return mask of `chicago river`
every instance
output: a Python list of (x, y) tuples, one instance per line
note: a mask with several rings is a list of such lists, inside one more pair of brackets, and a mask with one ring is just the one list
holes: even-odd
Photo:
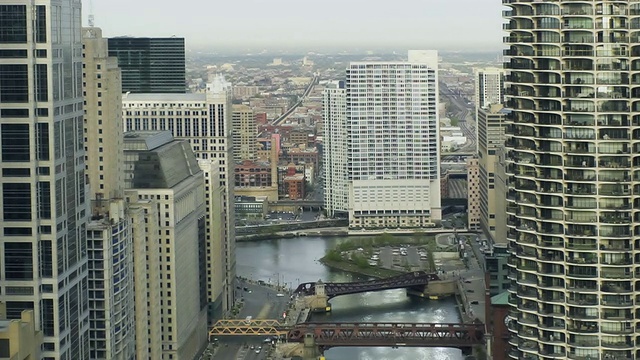
[[(249, 242), (238, 242), (236, 255), (238, 276), (284, 286), (295, 289), (299, 283), (321, 280), (325, 282), (346, 282), (367, 280), (368, 278), (337, 270), (330, 269), (318, 261), (326, 252), (337, 244), (346, 241), (347, 237), (301, 237), (295, 238)], [(461, 321), (454, 299), (437, 300), (424, 300), (407, 297), (404, 289), (340, 296), (331, 300), (332, 313), (314, 315), (311, 321), (338, 322), (415, 322), (456, 323)], [(419, 359), (442, 360), (462, 360), (463, 357), (459, 349), (439, 348), (334, 348), (325, 352), (326, 360), (376, 360), (381, 359), (414, 360)]]

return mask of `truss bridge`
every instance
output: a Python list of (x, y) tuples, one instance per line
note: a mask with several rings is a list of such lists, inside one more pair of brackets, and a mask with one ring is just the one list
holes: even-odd
[(392, 289), (417, 287), (420, 286), (425, 286), (431, 281), (441, 280), (436, 274), (419, 271), (415, 271), (393, 277), (361, 282), (331, 283), (313, 282), (301, 283), (294, 292), (303, 295), (308, 296), (317, 294), (317, 287), (320, 285), (324, 287), (324, 293), (328, 298), (332, 298), (341, 295), (351, 294), (374, 291), (380, 291)]
[(342, 346), (369, 347), (447, 347), (465, 349), (484, 343), (485, 324), (433, 323), (303, 323), (294, 326), (288, 333), (287, 338), (289, 342), (303, 342), (305, 337), (312, 333), (315, 341), (315, 345), (323, 349)]

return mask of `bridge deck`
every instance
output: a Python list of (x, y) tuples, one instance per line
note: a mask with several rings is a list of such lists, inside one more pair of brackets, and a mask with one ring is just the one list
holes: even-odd
[(390, 346), (423, 347), (448, 347), (465, 348), (484, 343), (484, 324), (463, 324), (451, 323), (445, 324), (427, 323), (305, 323), (296, 325), (288, 334), (288, 341), (299, 342), (304, 340), (305, 334), (313, 334), (316, 345), (324, 347), (347, 346)]
[(209, 338), (216, 336), (283, 336), (288, 334), (289, 329), (287, 328), (277, 320), (218, 320), (209, 331)]
[(467, 348), (484, 343), (484, 324), (434, 323), (301, 323), (288, 328), (277, 320), (220, 320), (209, 330), (209, 337), (220, 336), (274, 336), (283, 337), (292, 342), (303, 342), (305, 335), (312, 334), (316, 345), (325, 348), (344, 346), (381, 346), (404, 347), (444, 347)]
[[(342, 295), (374, 291), (379, 291), (393, 289), (427, 285), (431, 281), (440, 280), (436, 274), (432, 274), (422, 271), (416, 271), (389, 278), (360, 282), (336, 283), (324, 283), (324, 290), (326, 295), (330, 298), (337, 296)], [(306, 295), (316, 295), (316, 283), (301, 283), (294, 292)]]

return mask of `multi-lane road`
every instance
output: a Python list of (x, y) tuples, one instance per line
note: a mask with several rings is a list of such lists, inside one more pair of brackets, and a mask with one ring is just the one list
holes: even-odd
[[(289, 297), (286, 293), (279, 297), (280, 292), (276, 289), (240, 280), (237, 283), (239, 288), (236, 288), (237, 298), (242, 299), (244, 304), (237, 318), (241, 319), (245, 319), (250, 316), (254, 319), (281, 319), (288, 305)], [(213, 359), (228, 360), (261, 360), (266, 358), (271, 344), (264, 344), (266, 337), (236, 336), (231, 336), (212, 339), (219, 346)]]
[(443, 83), (440, 83), (440, 92), (441, 96), (446, 97), (450, 102), (452, 108), (447, 110), (459, 119), (458, 125), (463, 133), (467, 140), (466, 144), (459, 151), (476, 151), (476, 122), (474, 118), (474, 114), (472, 112), (473, 106), (468, 103), (467, 99), (461, 96), (453, 90), (449, 89), (447, 85)]

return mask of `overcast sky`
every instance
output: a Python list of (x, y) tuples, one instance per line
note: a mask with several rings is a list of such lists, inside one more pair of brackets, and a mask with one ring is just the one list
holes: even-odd
[[(501, 0), (326, 0), (319, 1), (295, 0), (92, 0), (95, 25), (101, 27), (105, 36), (185, 36), (187, 48), (215, 47), (228, 48), (277, 49), (299, 47), (307, 49), (316, 47), (346, 48), (352, 47), (367, 48), (414, 48), (448, 50), (497, 50), (501, 48), (502, 31)], [(83, 0), (84, 25), (89, 11), (89, 0)]]

